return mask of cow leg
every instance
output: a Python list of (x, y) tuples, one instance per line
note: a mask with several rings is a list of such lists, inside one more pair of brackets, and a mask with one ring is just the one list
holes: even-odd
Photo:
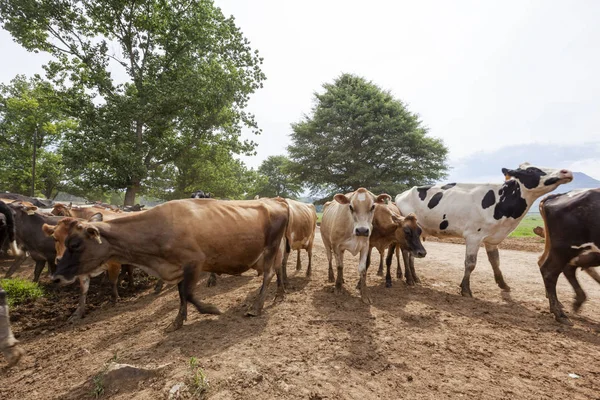
[(117, 286), (121, 286), (122, 280), (125, 274), (127, 274), (128, 282), (128, 288), (130, 289), (134, 289), (133, 270), (133, 266), (131, 265), (125, 264), (121, 264), (121, 270), (118, 279)]
[(46, 263), (46, 261), (44, 260), (36, 260), (36, 265), (35, 265), (33, 282), (38, 282), (42, 272)]
[[(369, 268), (371, 263), (372, 247), (370, 247), (367, 253), (366, 264), (366, 269), (368, 272), (368, 268)], [(360, 285), (361, 283), (360, 278), (356, 286), (356, 290), (360, 290)], [(378, 274), (379, 276), (379, 273)]]
[[(274, 249), (270, 249), (265, 256), (264, 265), (266, 268), (263, 273), (263, 282), (259, 293), (250, 309), (246, 312), (246, 316), (259, 316), (263, 308), (266, 297), (268, 285), (280, 266), (284, 265), (279, 263), (279, 248)], [(278, 291), (284, 288), (283, 284), (282, 286), (278, 287)], [(281, 280), (283, 281), (283, 270)]]
[(154, 287), (154, 292), (155, 294), (159, 294), (162, 290), (164, 285), (164, 281), (162, 279), (158, 279), (158, 280)]
[(416, 273), (414, 265), (414, 256), (413, 254), (409, 252), (408, 254), (409, 256), (410, 267), (411, 273), (416, 284), (417, 282), (417, 284), (421, 283), (420, 279)]
[(47, 260), (48, 268), (48, 270), (51, 276), (56, 272), (56, 267), (55, 260), (53, 259), (49, 259), (51, 260)]
[(308, 259), (308, 264), (306, 273), (306, 277), (310, 277), (312, 272), (312, 246), (313, 248), (312, 242), (307, 249)]
[(554, 315), (556, 320), (561, 323), (568, 325), (573, 325), (569, 318), (564, 312), (562, 306), (559, 302), (557, 297), (556, 286), (558, 278), (563, 269), (563, 268), (566, 263), (563, 263), (561, 259), (552, 254), (550, 254), (546, 259), (540, 268), (544, 282), (546, 292), (549, 302), (550, 310)]
[(287, 263), (291, 252), (291, 248), (289, 247), (289, 243), (286, 239), (285, 246), (283, 250), (283, 255), (281, 265), (281, 272), (282, 282), (284, 286), (284, 287), (289, 284), (289, 281), (287, 275)]
[(210, 273), (209, 277), (207, 280), (207, 287), (211, 287), (216, 286), (217, 282), (217, 277), (215, 273)]
[(72, 314), (68, 321), (73, 322), (78, 319), (83, 318), (85, 311), (85, 307), (86, 303), (87, 293), (89, 289), (90, 279), (88, 275), (84, 277), (79, 277), (80, 289), (79, 305), (75, 312)]
[(300, 255), (301, 249), (298, 249), (297, 252), (297, 258), (296, 271), (302, 270), (301, 269), (301, 259)]
[(410, 256), (409, 252), (405, 250), (401, 250), (404, 264), (405, 270), (406, 283), (410, 286), (414, 286), (415, 285), (415, 281), (410, 264), (411, 264)]
[(23, 251), (19, 256), (17, 256), (9, 268), (6, 274), (5, 273), (5, 278), (10, 278), (14, 273), (21, 265), (23, 263), (27, 256), (26, 252)]
[(331, 248), (326, 245), (325, 244), (325, 249), (326, 255), (328, 259), (328, 282), (332, 283), (335, 282), (335, 276), (333, 271), (332, 262), (332, 253)]
[(16, 344), (18, 343), (13, 334), (10, 326), (9, 315), (9, 311), (6, 299), (6, 293), (0, 286), (0, 351), (5, 357), (9, 368), (17, 363), (24, 353), (24, 351)]
[(339, 255), (337, 251), (334, 254), (336, 259), (337, 273), (337, 277), (335, 283), (335, 287), (334, 292), (339, 295), (342, 291), (343, 283), (344, 283), (343, 272), (343, 251), (341, 251)]
[[(370, 249), (366, 248), (363, 248), (360, 254), (359, 264), (358, 273), (359, 271), (360, 281), (359, 279), (361, 299), (365, 304), (371, 304), (372, 301), (367, 291), (366, 281), (367, 273), (367, 268), (366, 263), (367, 255)], [(339, 280), (339, 274), (338, 277)]]
[(118, 287), (119, 278), (121, 270), (121, 265), (114, 263), (109, 263), (107, 271), (108, 278), (111, 285), (111, 302), (116, 302), (119, 300)]
[(502, 290), (508, 292), (510, 291), (510, 287), (505, 283), (502, 273), (500, 269), (500, 264), (499, 253), (497, 245), (492, 245), (486, 243), (485, 246), (488, 259), (493, 269), (495, 281)]
[(465, 266), (465, 270), (462, 282), (461, 283), (461, 295), (467, 297), (473, 297), (470, 287), (470, 276), (476, 265), (477, 259), (477, 254), (479, 249), (480, 241), (478, 240), (467, 240), (466, 245)]
[(563, 272), (568, 281), (574, 289), (575, 293), (575, 299), (573, 305), (573, 311), (578, 312), (585, 301), (587, 297), (585, 293), (581, 287), (576, 277), (576, 267), (572, 265), (567, 265)]
[[(403, 275), (401, 267), (400, 255), (400, 251), (401, 251), (399, 244), (398, 246), (394, 246), (393, 250), (391, 246), (390, 248), (395, 254), (397, 262), (397, 267), (396, 276), (398, 279), (402, 279)], [(390, 265), (391, 263), (391, 255), (390, 257)]]
[[(392, 287), (391, 268), (391, 258), (389, 263), (386, 262), (386, 279), (385, 277), (386, 283), (385, 285), (387, 288)], [(383, 253), (381, 256), (381, 262), (383, 262)], [(389, 253), (389, 249), (388, 248), (388, 253)], [(390, 253), (390, 254), (394, 254), (392, 253)]]
[(385, 261), (386, 263), (386, 267), (391, 266), (394, 251), (396, 247), (394, 243), (392, 243), (388, 248), (386, 257)]
[[(377, 272), (377, 276), (383, 276), (383, 263), (384, 255), (381, 251), (380, 254), (380, 260), (379, 267)], [(378, 250), (379, 252), (379, 249)]]

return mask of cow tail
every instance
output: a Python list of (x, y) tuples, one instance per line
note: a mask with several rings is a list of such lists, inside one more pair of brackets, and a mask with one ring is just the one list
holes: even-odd
[(15, 241), (16, 235), (15, 225), (14, 220), (13, 214), (11, 210), (4, 202), (0, 201), (0, 213), (4, 214), (6, 219), (7, 228), (7, 232), (10, 243), (11, 242)]
[(546, 201), (553, 197), (549, 196), (541, 200), (539, 204), (539, 208), (540, 214), (543, 220), (544, 226), (544, 235), (545, 243), (544, 250), (542, 254), (538, 260), (538, 266), (541, 267), (545, 262), (549, 255), (551, 248), (551, 243), (548, 224), (545, 209), (545, 205)]

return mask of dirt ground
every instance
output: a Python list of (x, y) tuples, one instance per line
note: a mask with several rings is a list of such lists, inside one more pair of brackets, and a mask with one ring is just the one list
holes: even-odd
[[(600, 287), (585, 274), (578, 273), (589, 299), (578, 316), (570, 314), (575, 326), (558, 325), (549, 313), (535, 252), (501, 250), (501, 267), (512, 292), (503, 294), (497, 287), (484, 251), (480, 251), (479, 264), (472, 276), (473, 299), (463, 298), (458, 293), (463, 271), (464, 245), (426, 241), (427, 258), (415, 261), (422, 283), (412, 288), (394, 278), (393, 287), (389, 289), (371, 267), (368, 285), (374, 303), (370, 306), (362, 304), (355, 289), (357, 259), (346, 255), (346, 293), (336, 296), (327, 280), (327, 263), (321, 240), (316, 238), (312, 280), (304, 278), (306, 257), (303, 253), (303, 270), (294, 273), (295, 257), (290, 257), (290, 286), (285, 301), (274, 303), (275, 284), (273, 280), (263, 316), (244, 318), (244, 311), (258, 290), (261, 280), (252, 271), (240, 276), (221, 276), (216, 287), (197, 286), (199, 297), (218, 306), (224, 313), (219, 316), (200, 315), (190, 306), (188, 320), (178, 332), (166, 333), (164, 328), (174, 319), (178, 306), (178, 292), (171, 286), (157, 296), (152, 293), (151, 281), (137, 277), (138, 290), (121, 289), (123, 300), (115, 305), (108, 302), (109, 287), (96, 282), (91, 286), (90, 310), (86, 318), (71, 325), (65, 321), (76, 305), (77, 287), (53, 289), (49, 281), (45, 284), (50, 292), (46, 299), (12, 309), (13, 327), (27, 353), (16, 368), (0, 370), (0, 399), (73, 399), (92, 398), (92, 390), (99, 385), (94, 380), (112, 358), (122, 363), (146, 366), (168, 365), (162, 374), (133, 386), (107, 387), (101, 398), (122, 399), (166, 399), (171, 388), (179, 382), (189, 383), (192, 375), (187, 364), (194, 356), (209, 379), (208, 399), (391, 399), (395, 398), (442, 399), (470, 398), (475, 399), (600, 399)], [(559, 298), (569, 306), (573, 293), (563, 277), (559, 281)], [(32, 268), (24, 268), (21, 276), (32, 276)]]

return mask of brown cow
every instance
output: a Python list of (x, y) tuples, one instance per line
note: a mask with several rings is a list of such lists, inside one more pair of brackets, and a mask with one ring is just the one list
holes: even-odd
[(297, 250), (297, 257), (296, 270), (301, 270), (300, 249), (306, 249), (308, 256), (308, 264), (306, 274), (307, 278), (311, 275), (312, 261), (312, 251), (316, 228), (317, 216), (315, 207), (311, 204), (304, 203), (290, 199), (286, 199), (289, 206), (289, 220), (286, 232), (286, 248), (284, 253), (282, 266), (283, 270), (282, 275), (284, 280), (287, 284), (287, 274), (286, 270), (288, 257), (292, 250)]
[[(389, 252), (400, 249), (409, 252), (418, 258), (424, 257), (426, 252), (420, 240), (421, 230), (417, 223), (417, 219), (412, 213), (406, 217), (401, 216), (398, 209), (392, 202), (388, 204), (376, 204), (373, 221), (373, 231), (369, 239), (369, 251), (367, 259), (367, 269), (370, 264), (371, 253), (374, 246), (380, 253), (380, 260), (379, 269), (382, 273), (384, 254), (386, 249), (390, 248)], [(387, 263), (386, 280), (386, 287), (391, 287), (392, 283), (390, 270), (391, 263)], [(409, 265), (405, 265), (407, 278), (411, 275), (410, 269)], [(401, 276), (399, 259), (398, 261), (398, 272)], [(378, 275), (383, 274), (378, 271)]]
[[(110, 259), (106, 264), (107, 275), (112, 288), (111, 301), (116, 302), (119, 298), (118, 290), (119, 282), (119, 276), (122, 269), (128, 272), (129, 276), (129, 288), (133, 287), (132, 267), (129, 265), (122, 265), (118, 262)], [(58, 263), (65, 251), (64, 241), (68, 235), (67, 225), (60, 222), (56, 225), (43, 224), (42, 229), (46, 236), (51, 236), (54, 240), (56, 252), (56, 262)], [(80, 294), (78, 307), (68, 320), (71, 321), (82, 318), (85, 314), (85, 308), (90, 282), (90, 276), (79, 276), (79, 282), (81, 291)], [(90, 222), (99, 222), (103, 220), (102, 214), (96, 213), (87, 220)]]
[[(334, 200), (325, 204), (321, 225), (321, 234), (329, 264), (329, 282), (335, 281), (335, 293), (341, 293), (344, 281), (343, 276), (343, 257), (346, 250), (354, 256), (360, 252), (358, 269), (360, 278), (359, 287), (362, 301), (370, 305), (371, 300), (366, 290), (366, 262), (369, 249), (369, 237), (372, 231), (372, 222), (376, 203), (384, 204), (386, 199), (390, 199), (390, 195), (384, 194), (376, 196), (364, 188), (359, 188), (354, 192), (347, 194), (335, 194)], [(338, 274), (335, 280), (332, 264), (332, 254), (335, 255)]]
[[(58, 265), (54, 278), (63, 282), (72, 282), (79, 276), (88, 276), (104, 269), (103, 263), (112, 258), (123, 263), (134, 263), (147, 272), (157, 275), (167, 283), (178, 283), (180, 302), (180, 311), (168, 330), (179, 329), (187, 318), (187, 303), (191, 302), (201, 313), (220, 314), (215, 306), (200, 302), (194, 295), (194, 289), (202, 271), (237, 275), (251, 268), (263, 271), (263, 283), (259, 294), (246, 315), (259, 315), (263, 307), (269, 282), (276, 272), (280, 284), (281, 246), (288, 220), (288, 205), (284, 200), (266, 199), (258, 201), (222, 201), (206, 199), (185, 199), (167, 202), (143, 213), (139, 213), (103, 222), (83, 222), (72, 219), (65, 219), (60, 223), (66, 225), (68, 234), (64, 242), (66, 249)], [(283, 295), (283, 284), (278, 286), (278, 295)]]
[(94, 215), (98, 213), (102, 214), (104, 221), (108, 220), (121, 217), (127, 215), (121, 211), (115, 211), (103, 207), (95, 206), (84, 207), (72, 206), (73, 205), (66, 206), (63, 204), (55, 204), (51, 212), (53, 215), (86, 219), (86, 220), (90, 218)]

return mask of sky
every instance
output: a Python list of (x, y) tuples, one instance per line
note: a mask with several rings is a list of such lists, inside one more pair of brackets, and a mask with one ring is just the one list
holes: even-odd
[[(478, 182), (502, 180), (501, 167), (513, 168), (525, 161), (553, 167), (575, 169), (600, 180), (600, 26), (597, 22), (600, 11), (599, 1), (403, 1), (301, 0), (215, 0), (226, 15), (233, 15), (238, 26), (264, 59), (263, 70), (267, 77), (263, 87), (251, 97), (249, 107), (263, 132), (260, 136), (243, 133), (258, 143), (257, 156), (242, 158), (253, 168), (270, 155), (286, 154), (292, 124), (311, 112), (314, 92), (343, 73), (354, 73), (372, 81), (406, 103), (411, 111), (419, 114), (431, 135), (442, 139), (449, 148), (450, 180)], [(8, 32), (0, 31), (0, 47), (6, 60), (0, 70), (0, 81), (7, 82), (18, 73), (42, 73), (41, 66), (50, 59), (46, 55), (28, 53), (13, 42)]]

